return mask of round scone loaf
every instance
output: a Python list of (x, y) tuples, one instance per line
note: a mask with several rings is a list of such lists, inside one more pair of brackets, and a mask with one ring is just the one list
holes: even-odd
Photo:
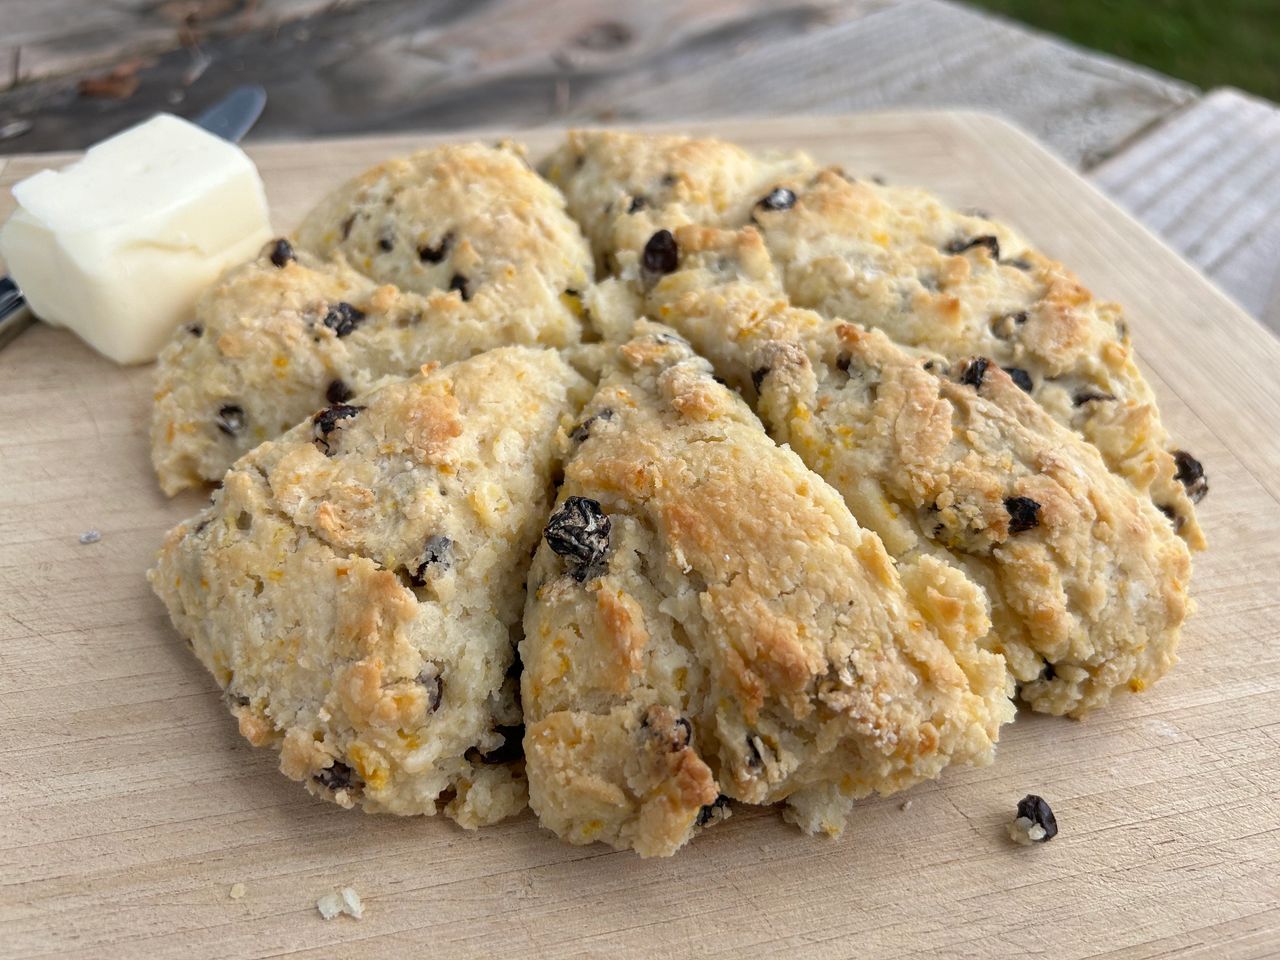
[(532, 806), (544, 826), (574, 843), (604, 842), (648, 856), (673, 854), (700, 827), (721, 818), (725, 797), (758, 804), (788, 801), (787, 816), (807, 830), (837, 834), (854, 799), (876, 791), (888, 793), (936, 775), (950, 762), (982, 764), (991, 760), (999, 726), (1014, 715), (1003, 659), (977, 646), (988, 626), (983, 593), (958, 570), (928, 555), (895, 565), (874, 533), (860, 529), (836, 493), (789, 451), (774, 444), (740, 398), (713, 378), (710, 365), (664, 327), (643, 324), (624, 346), (568, 440), (573, 444), (560, 494), (531, 569), (521, 652), (526, 761)]
[(406, 376), (426, 362), (452, 362), (495, 347), (510, 345), (570, 347), (581, 341), (581, 292), (592, 276), (591, 255), (575, 223), (565, 214), (562, 198), (512, 151), (473, 144), (442, 147), (380, 165), (335, 191), (304, 221), (296, 241), (272, 240), (254, 261), (229, 271), (200, 300), (193, 323), (181, 328), (160, 356), (151, 434), (153, 462), (165, 493), (217, 480), (239, 456), (280, 433), (324, 403), (340, 402), (389, 375)]
[(1004, 656), (1026, 702), (1039, 711), (1080, 716), (1108, 702), (1115, 691), (1144, 689), (1173, 666), (1180, 629), (1187, 612), (1191, 562), (1187, 547), (1147, 497), (1108, 469), (1097, 449), (1057, 421), (997, 365), (982, 357), (952, 362), (900, 348), (881, 333), (789, 305), (757, 230), (726, 231), (689, 226), (674, 231), (680, 260), (670, 273), (653, 279), (645, 299), (647, 309), (687, 337), (725, 379), (758, 401), (755, 407), (776, 440), (789, 446), (841, 493), (860, 524), (878, 533), (891, 555), (903, 562), (928, 553), (958, 567), (985, 589), (991, 604), (992, 631), (983, 643)]
[(981, 215), (957, 213), (926, 192), (852, 179), (838, 168), (818, 169), (804, 157), (755, 158), (735, 146), (716, 141), (591, 131), (573, 133), (547, 168), (588, 235), (606, 244), (612, 273), (641, 287), (678, 257), (670, 232), (690, 224), (728, 228), (756, 225), (781, 272), (783, 294), (795, 305), (886, 332), (897, 344), (928, 349), (956, 362), (978, 355), (1003, 368), (1053, 416), (1096, 446), (1110, 469), (1124, 477), (1153, 502), (1193, 550), (1205, 545), (1193, 506), (1209, 489), (1203, 466), (1190, 454), (1173, 448), (1150, 389), (1136, 365), (1126, 323), (1117, 304), (1098, 301), (1067, 268), (1037, 252), (1011, 230)]
[(552, 499), (556, 432), (585, 399), (590, 388), (553, 350), (501, 348), (322, 409), (275, 441), (265, 442), (235, 464), (208, 509), (170, 531), (149, 578), (177, 627), (218, 682), (246, 740), (278, 749), (283, 773), (344, 806), (402, 814), (446, 813), (468, 828), (496, 821), (524, 807), (526, 790), (518, 765), (520, 726), (513, 632), (520, 624), (526, 571)]

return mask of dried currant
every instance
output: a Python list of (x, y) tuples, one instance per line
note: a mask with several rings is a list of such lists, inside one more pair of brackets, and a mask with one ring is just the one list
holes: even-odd
[(431, 664), (415, 677), (417, 683), (425, 688), (427, 697), (426, 713), (433, 713), (438, 709), (442, 700), (442, 679), (435, 664)]
[(957, 255), (976, 247), (982, 246), (987, 248), (993, 258), (998, 260), (1000, 253), (998, 238), (993, 235), (983, 235), (978, 237), (968, 238), (959, 238), (948, 243), (944, 249), (947, 254)]
[(765, 366), (756, 369), (751, 374), (751, 380), (756, 393), (759, 394), (761, 390), (764, 381), (771, 371), (771, 367)]
[(701, 807), (695, 821), (696, 827), (705, 827), (726, 818), (729, 812), (729, 798), (721, 793), (713, 803)]
[(339, 403), (322, 410), (313, 417), (313, 432), (315, 444), (327, 455), (331, 453), (331, 447), (328, 438), (341, 420), (356, 416), (364, 407), (355, 406)]
[(448, 289), (451, 291), (456, 291), (460, 293), (461, 299), (465, 302), (470, 300), (472, 295), (469, 285), (468, 279), (462, 274), (455, 274), (451, 277)]
[(570, 574), (581, 583), (599, 573), (609, 549), (611, 522), (597, 501), (579, 496), (570, 496), (550, 518), (544, 530), (546, 542), (554, 552), (571, 563)]
[(421, 559), (411, 573), (411, 580), (415, 586), (425, 586), (428, 580), (445, 573), (452, 567), (454, 542), (448, 537), (441, 535), (433, 535), (427, 539)]
[(377, 244), (379, 249), (383, 252), (391, 252), (394, 248), (394, 235), (389, 231), (385, 231), (378, 236)]
[(673, 234), (669, 230), (663, 229), (653, 234), (647, 242), (643, 251), (642, 262), (645, 270), (657, 274), (667, 274), (676, 270), (679, 263), (679, 250)]
[(999, 315), (992, 319), (990, 327), (992, 335), (998, 339), (1005, 340), (1011, 339), (1020, 327), (1026, 323), (1028, 319), (1027, 311), (1017, 311), (1017, 312)]
[(453, 234), (451, 232), (445, 234), (437, 246), (424, 245), (418, 248), (418, 256), (423, 263), (437, 264), (442, 262), (448, 253), (453, 241)]
[(1164, 504), (1156, 504), (1158, 510), (1167, 517), (1176, 532), (1180, 532), (1185, 523), (1185, 518), (1179, 515), (1172, 505)]
[(330, 404), (340, 404), (344, 403), (352, 397), (352, 392), (342, 379), (338, 378), (331, 381), (327, 386), (325, 395), (327, 400)]
[(570, 439), (576, 443), (581, 443), (589, 437), (592, 426), (600, 421), (611, 421), (615, 415), (613, 408), (605, 408), (587, 418), (575, 427), (569, 434)]
[(1032, 392), (1034, 385), (1031, 376), (1025, 369), (1016, 367), (1005, 367), (1004, 370), (1019, 388), (1028, 393)]
[(1040, 796), (1029, 794), (1019, 801), (1014, 821), (1009, 824), (1009, 834), (1015, 841), (1026, 845), (1047, 842), (1057, 835), (1058, 827), (1054, 813), (1047, 802)]
[(335, 760), (331, 766), (316, 773), (312, 778), (323, 787), (334, 792), (357, 789), (363, 785), (351, 766), (341, 761)]
[(269, 256), (270, 261), (276, 268), (283, 268), (288, 264), (296, 260), (295, 250), (286, 238), (279, 238), (272, 244)]
[(244, 411), (239, 405), (227, 404), (219, 408), (215, 422), (219, 430), (227, 435), (234, 436), (242, 431), (246, 423), (246, 416)]
[(667, 744), (671, 752), (677, 752), (689, 746), (692, 741), (692, 726), (686, 718), (678, 715), (671, 719), (672, 711), (655, 705), (642, 718), (641, 727), (652, 736), (656, 736)]
[(344, 301), (340, 301), (330, 306), (323, 319), (324, 325), (335, 332), (337, 337), (342, 338), (352, 333), (365, 320), (366, 315), (363, 311)]
[(852, 358), (850, 352), (842, 351), (836, 356), (835, 365), (838, 370), (847, 374), (851, 366)]
[(1040, 521), (1039, 516), (1041, 508), (1041, 504), (1033, 499), (1023, 496), (1005, 497), (1004, 504), (1005, 508), (1009, 515), (1009, 531), (1011, 535), (1023, 532), (1037, 527)]
[(518, 759), (523, 755), (522, 744), (525, 729), (524, 724), (518, 725), (499, 725), (494, 730), (505, 738), (502, 744), (485, 753), (478, 754), (479, 763), (487, 764), (507, 763)]
[(780, 186), (772, 190), (758, 201), (756, 206), (767, 211), (784, 211), (792, 208), (796, 202), (796, 194), (788, 188)]
[(1087, 388), (1075, 394), (1073, 398), (1073, 405), (1077, 407), (1093, 402), (1108, 402), (1115, 401), (1116, 397), (1112, 394), (1103, 392), (1092, 388)]
[(959, 378), (959, 383), (963, 385), (972, 386), (975, 390), (980, 388), (990, 363), (986, 357), (978, 357), (967, 363)]
[(1177, 469), (1175, 477), (1186, 489), (1189, 497), (1193, 503), (1199, 503), (1208, 492), (1209, 488), (1208, 480), (1201, 463), (1186, 451), (1176, 450), (1173, 455)]

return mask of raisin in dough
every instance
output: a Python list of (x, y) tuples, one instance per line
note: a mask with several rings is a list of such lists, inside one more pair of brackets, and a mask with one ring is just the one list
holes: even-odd
[(334, 192), (305, 220), (296, 242), (272, 241), (252, 263), (230, 270), (199, 300), (194, 323), (178, 330), (159, 358), (151, 434), (153, 462), (162, 488), (168, 494), (220, 478), (235, 459), (327, 403), (364, 391), (386, 375), (408, 376), (426, 361), (450, 362), (505, 344), (571, 347), (581, 340), (581, 289), (591, 277), (591, 255), (558, 194), (509, 150), (466, 145), (437, 148), (380, 165)]
[[(784, 291), (794, 305), (885, 331), (896, 343), (936, 351), (952, 361), (982, 355), (1007, 370), (1057, 419), (1096, 445), (1108, 466), (1149, 496), (1193, 549), (1204, 548), (1204, 538), (1193, 506), (1209, 489), (1202, 466), (1189, 453), (1173, 450), (1151, 390), (1135, 364), (1127, 327), (1118, 305), (1099, 301), (1062, 265), (1032, 250), (1012, 231), (984, 217), (957, 213), (926, 192), (852, 180), (837, 168), (816, 170), (802, 158), (755, 160), (736, 147), (715, 141), (641, 137), (611, 132), (572, 133), (552, 169), (589, 236), (610, 238), (618, 276), (629, 281), (645, 279), (645, 250), (655, 230), (693, 223), (734, 228), (756, 223), (782, 272)], [(667, 192), (648, 190), (655, 170), (678, 169), (678, 185)], [(617, 210), (638, 193), (651, 201), (628, 218)], [(634, 166), (628, 162), (638, 152), (645, 159)]]
[(949, 762), (983, 764), (991, 760), (999, 726), (1013, 716), (1003, 660), (976, 645), (988, 627), (983, 596), (958, 570), (927, 556), (895, 565), (874, 533), (859, 528), (837, 494), (787, 450), (772, 443), (739, 396), (714, 380), (709, 365), (663, 327), (646, 325), (624, 346), (574, 432), (560, 498), (530, 572), (522, 654), (526, 757), (531, 804), (543, 825), (573, 843), (603, 842), (647, 855), (670, 855), (720, 809), (722, 796), (757, 804), (788, 800), (788, 816), (808, 831), (839, 832), (853, 799), (875, 792), (889, 793), (938, 774)]
[(789, 305), (757, 230), (721, 231), (690, 226), (675, 231), (681, 252), (680, 268), (652, 283), (645, 302), (649, 310), (689, 338), (727, 380), (758, 399), (757, 409), (777, 442), (786, 443), (842, 494), (860, 523), (879, 534), (893, 557), (906, 561), (928, 553), (958, 566), (989, 592), (993, 628), (986, 645), (1005, 656), (1025, 700), (1037, 711), (1082, 716), (1122, 689), (1141, 690), (1170, 669), (1189, 600), (1190, 557), (1186, 546), (1148, 499), (1107, 468), (1097, 450), (1053, 418), (996, 365), (980, 357), (949, 363), (898, 347), (881, 333)]
[(170, 531), (149, 578), (179, 630), (217, 680), (246, 740), (279, 750), (281, 770), (317, 795), (371, 811), (431, 815), (439, 808), (466, 827), (492, 823), (523, 808), (527, 792), (518, 765), (500, 761), (518, 753), (520, 715), (512, 633), (520, 623), (524, 578), (552, 498), (554, 435), (590, 390), (553, 350), (502, 348), (380, 388), (352, 404), (330, 406), (235, 464), (206, 510)]

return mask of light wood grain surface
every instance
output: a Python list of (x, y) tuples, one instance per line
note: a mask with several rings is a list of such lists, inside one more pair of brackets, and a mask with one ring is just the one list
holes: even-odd
[(1269, 102), (1229, 89), (1214, 91), (1091, 171), (1091, 180), (1192, 261), (1273, 331), (1280, 334), (1280, 108)]
[[(3, 895), (0, 899), (0, 957), (494, 956), (658, 958), (696, 956), (1064, 958), (1250, 960), (1280, 953), (1280, 436), (1280, 345), (1171, 251), (1033, 142), (991, 118), (960, 114), (882, 114), (841, 119), (717, 122), (713, 130), (751, 145), (800, 145), (848, 167), (934, 188), (956, 204), (985, 206), (1076, 267), (1096, 291), (1128, 305), (1134, 336), (1173, 433), (1205, 462), (1213, 485), (1201, 513), (1213, 546), (1195, 562), (1198, 611), (1187, 627), (1178, 669), (1145, 695), (1126, 698), (1082, 723), (1025, 714), (1004, 731), (994, 766), (954, 771), (905, 795), (860, 803), (842, 841), (803, 837), (769, 811), (740, 812), (670, 861), (646, 861), (599, 847), (573, 848), (540, 831), (529, 816), (471, 835), (443, 820), (368, 817), (313, 800), (275, 771), (274, 756), (240, 741), (212, 682), (175, 634), (142, 577), (165, 528), (200, 504), (196, 494), (169, 503), (157, 492), (145, 455), (151, 371), (113, 368), (63, 332), (40, 327), (0, 354), (0, 783)], [(329, 184), (425, 137), (256, 147), (279, 226), (289, 225)], [(1003, 833), (1014, 804), (1025, 792), (1041, 792), (1055, 807), (1063, 832), (1043, 847), (1016, 848)], [(348, 883), (366, 900), (365, 919), (320, 920), (314, 898)], [(43, 162), (18, 157), (0, 167), (0, 217), (8, 212), (5, 186)], [(101, 542), (82, 546), (77, 536), (94, 527)], [(227, 895), (235, 882), (247, 886), (241, 901)], [(542, 149), (554, 134), (528, 137)]]

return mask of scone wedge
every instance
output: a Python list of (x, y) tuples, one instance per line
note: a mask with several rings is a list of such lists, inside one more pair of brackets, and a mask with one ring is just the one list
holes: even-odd
[(1161, 422), (1153, 393), (1135, 362), (1127, 324), (1118, 305), (1097, 299), (1065, 266), (1034, 250), (1020, 235), (978, 212), (961, 213), (925, 191), (899, 188), (851, 176), (838, 167), (820, 168), (802, 155), (758, 157), (718, 140), (654, 137), (607, 131), (573, 131), (547, 168), (588, 235), (607, 251), (609, 270), (628, 283), (643, 285), (676, 257), (670, 232), (692, 225), (733, 229), (756, 225), (779, 269), (783, 293), (794, 305), (885, 332), (898, 344), (932, 351), (953, 362), (980, 355), (1003, 368), (1059, 422), (1083, 435), (1101, 454), (1107, 466), (1148, 496), (1193, 550), (1205, 545), (1194, 507), (1209, 489), (1201, 462), (1175, 446)]
[(787, 801), (787, 816), (810, 832), (839, 833), (853, 800), (874, 792), (889, 793), (940, 773), (948, 763), (982, 764), (991, 760), (999, 726), (1014, 714), (1003, 659), (977, 646), (988, 627), (984, 595), (957, 570), (928, 555), (895, 565), (875, 534), (858, 527), (837, 493), (767, 435), (740, 397), (714, 379), (709, 365), (663, 326), (642, 324), (634, 339), (618, 348), (615, 362), (572, 433), (562, 489), (530, 572), (521, 655), (526, 758), (531, 804), (543, 825), (573, 843), (600, 841), (647, 856), (670, 855), (718, 813), (726, 797), (759, 805)]
[(234, 465), (208, 508), (169, 533), (149, 578), (177, 628), (217, 680), (246, 740), (278, 750), (282, 773), (343, 806), (402, 814), (445, 813), (466, 827), (490, 823), (523, 809), (526, 793), (518, 763), (520, 730), (514, 643), (523, 605), (525, 575), (552, 499), (556, 435), (590, 390), (555, 351), (513, 347), (491, 351), (322, 409), (276, 440), (264, 443)]
[(447, 363), (504, 345), (570, 347), (581, 339), (581, 292), (592, 276), (591, 254), (557, 192), (527, 167), (515, 150), (467, 144), (437, 148), (381, 164), (334, 191), (305, 219), (295, 239), (272, 240), (254, 261), (231, 270), (200, 299), (193, 323), (179, 330), (159, 358), (152, 428), (152, 457), (162, 489), (168, 493), (217, 480), (240, 455), (276, 436), (323, 403), (341, 402), (387, 376), (406, 376), (428, 361)]
[(1108, 468), (1098, 450), (1049, 414), (998, 365), (981, 356), (955, 361), (898, 347), (882, 333), (789, 305), (757, 230), (724, 231), (688, 226), (674, 232), (681, 252), (677, 268), (649, 283), (644, 306), (691, 340), (724, 378), (755, 399), (757, 410), (777, 442), (786, 443), (841, 493), (859, 522), (879, 535), (892, 556), (904, 562), (929, 554), (959, 568), (986, 590), (991, 602), (992, 631), (983, 643), (1005, 657), (1025, 701), (1038, 711), (1079, 716), (1107, 703), (1117, 690), (1143, 690), (1170, 669), (1189, 603), (1190, 556), (1187, 547), (1148, 498)]

